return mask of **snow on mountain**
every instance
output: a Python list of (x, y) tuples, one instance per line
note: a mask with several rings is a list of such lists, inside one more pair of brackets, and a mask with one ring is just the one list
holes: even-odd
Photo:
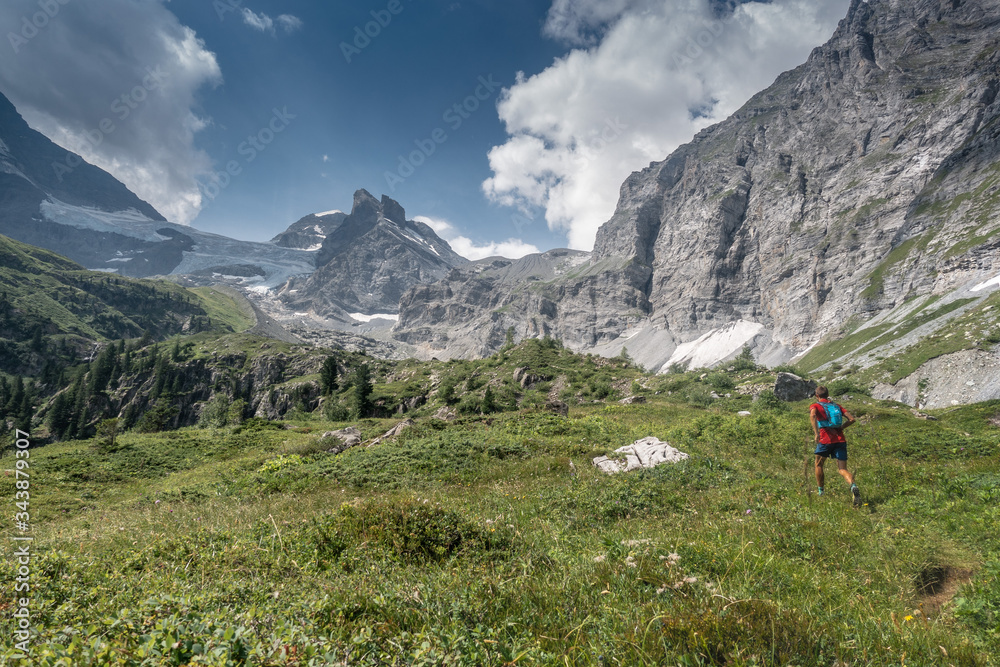
[[(293, 276), (310, 274), (315, 269), (315, 251), (281, 247), (270, 243), (259, 243), (233, 239), (180, 225), (152, 220), (135, 210), (111, 213), (91, 208), (70, 205), (54, 199), (42, 203), (41, 211), (46, 220), (66, 226), (129, 237), (152, 243), (185, 241), (179, 262), (169, 273), (174, 274), (233, 276), (245, 284), (268, 288), (278, 287)], [(106, 263), (126, 263), (150, 251), (151, 250), (117, 251)], [(111, 266), (90, 268), (116, 270)]]

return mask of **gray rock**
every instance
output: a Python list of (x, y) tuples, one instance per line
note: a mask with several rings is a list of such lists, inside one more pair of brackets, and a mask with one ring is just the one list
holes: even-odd
[(547, 379), (543, 376), (531, 373), (527, 368), (519, 368), (514, 371), (513, 378), (514, 382), (520, 385), (522, 389), (530, 389)]
[(336, 455), (361, 444), (362, 440), (362, 436), (360, 430), (354, 427), (347, 427), (347, 428), (335, 431), (331, 431), (324, 433), (321, 437), (321, 441), (332, 440), (339, 440), (339, 443), (326, 450), (329, 453)]
[(778, 373), (774, 388), (774, 393), (776, 397), (783, 401), (790, 402), (805, 400), (815, 395), (815, 391), (818, 384), (814, 381), (807, 381), (794, 374), (784, 373)]
[(442, 407), (434, 414), (432, 418), (437, 419), (443, 421), (454, 421), (457, 417), (457, 413), (450, 408), (446, 407)]
[(606, 456), (597, 457), (593, 459), (593, 464), (605, 473), (613, 474), (645, 468), (651, 468), (668, 463), (675, 463), (688, 459), (689, 455), (676, 449), (655, 437), (647, 437), (627, 446), (617, 449), (615, 453), (624, 455), (624, 459), (613, 459)]
[(370, 446), (374, 446), (379, 444), (390, 438), (396, 437), (405, 430), (415, 425), (415, 423), (412, 419), (408, 419), (401, 422), (391, 429), (371, 442)]

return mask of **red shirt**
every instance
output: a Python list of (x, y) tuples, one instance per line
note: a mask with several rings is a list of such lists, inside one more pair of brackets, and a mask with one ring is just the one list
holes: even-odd
[[(846, 443), (846, 439), (841, 428), (829, 428), (819, 427), (819, 444), (837, 444)], [(811, 405), (810, 408), (811, 411), (814, 407), (817, 411), (816, 417), (818, 421), (822, 421), (827, 418), (827, 414), (823, 406), (824, 403), (832, 403), (827, 399), (819, 399), (819, 402)]]

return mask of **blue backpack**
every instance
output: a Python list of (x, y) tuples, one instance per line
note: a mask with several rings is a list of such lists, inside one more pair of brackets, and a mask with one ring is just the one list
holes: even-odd
[(839, 405), (832, 403), (820, 403), (826, 415), (826, 419), (816, 421), (819, 428), (841, 428), (844, 420), (842, 408)]

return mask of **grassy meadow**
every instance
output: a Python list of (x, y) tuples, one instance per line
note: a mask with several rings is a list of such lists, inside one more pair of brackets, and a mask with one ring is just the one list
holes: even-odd
[[(274, 423), (254, 419), (235, 427), (120, 434), (115, 441), (68, 441), (30, 450), (33, 536), (31, 658), (14, 660), (10, 594), (0, 601), (0, 663), (8, 665), (793, 665), (1000, 665), (1000, 402), (942, 411), (936, 421), (917, 419), (907, 408), (858, 395), (838, 399), (863, 422), (849, 429), (851, 461), (867, 504), (855, 510), (846, 484), (828, 464), (825, 496), (816, 496), (806, 402), (786, 405), (768, 395), (709, 398), (708, 380), (724, 388), (740, 381), (690, 373), (641, 380), (646, 405), (586, 401), (564, 417), (535, 408), (442, 421), (426, 416), (393, 440), (332, 455), (322, 432), (353, 424), (369, 442), (399, 422), (399, 418), (328, 422), (317, 414)], [(611, 477), (595, 470), (590, 460), (645, 436), (657, 436), (692, 456), (680, 464)], [(10, 539), (4, 539), (0, 578), (13, 582), (16, 569)], [(0, 487), (13, 519), (14, 478), (5, 472)]]

